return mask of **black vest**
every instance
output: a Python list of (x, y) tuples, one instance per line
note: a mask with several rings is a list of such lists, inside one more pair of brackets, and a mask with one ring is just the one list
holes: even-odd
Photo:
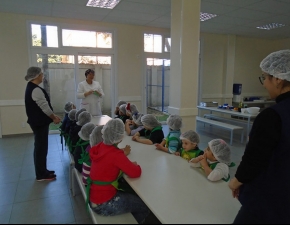
[(281, 139), (274, 150), (267, 169), (251, 182), (242, 185), (240, 190), (239, 197), (241, 204), (263, 221), (270, 223), (290, 223), (290, 175), (288, 163), (290, 159), (290, 98), (286, 98), (272, 107), (279, 115), (282, 122), (282, 126)]
[(25, 93), (25, 101), (26, 113), (28, 118), (27, 123), (33, 126), (39, 126), (46, 125), (50, 124), (53, 120), (42, 111), (42, 110), (32, 98), (32, 93), (35, 88), (40, 88), (43, 92), (50, 108), (52, 111), (53, 109), (51, 105), (50, 100), (50, 99), (46, 91), (42, 88), (35, 84), (31, 82), (28, 82), (27, 85)]

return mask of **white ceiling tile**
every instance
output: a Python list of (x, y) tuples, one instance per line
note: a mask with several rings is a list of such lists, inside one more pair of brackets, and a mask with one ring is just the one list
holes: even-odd
[(221, 16), (214, 17), (212, 20), (212, 22), (219, 23), (229, 24), (236, 25), (241, 25), (246, 24), (251, 22), (256, 21), (256, 20), (241, 18), (236, 17), (228, 16), (221, 15)]
[(263, 12), (255, 10), (248, 9), (242, 8), (241, 8), (234, 11), (230, 12), (226, 14), (228, 16), (242, 18), (250, 19), (255, 20), (261, 20), (269, 17), (274, 15), (272, 14), (267, 12)]
[(251, 5), (244, 7), (248, 9), (252, 9), (254, 10), (266, 12), (278, 14), (283, 13), (283, 14), (288, 13), (289, 13), (290, 9), (290, 4), (288, 4), (284, 2), (280, 2), (276, 0), (277, 1), (271, 0), (263, 0), (265, 1), (255, 3)]
[(209, 2), (203, 2), (205, 3), (201, 4), (201, 8), (200, 11), (202, 12), (218, 14), (222, 14), (230, 12), (239, 8), (240, 7), (226, 5), (213, 3)]
[(219, 4), (228, 5), (232, 5), (238, 7), (243, 7), (248, 5), (253, 4), (257, 2), (261, 2), (263, 0), (201, 0), (201, 4), (205, 4), (203, 3), (208, 2)]
[(127, 11), (113, 10), (109, 15), (109, 17), (115, 17), (127, 19), (134, 19), (142, 21), (142, 20), (151, 21), (157, 19), (158, 17), (157, 15), (149, 14), (145, 13), (133, 12), (128, 13)]
[(115, 9), (117, 10), (139, 12), (144, 13), (162, 15), (171, 12), (171, 8), (169, 7), (160, 6), (156, 5), (139, 3), (127, 2), (120, 2)]
[(171, 0), (122, 0), (120, 1), (128, 2), (143, 3), (154, 5), (169, 6), (170, 8), (171, 4)]

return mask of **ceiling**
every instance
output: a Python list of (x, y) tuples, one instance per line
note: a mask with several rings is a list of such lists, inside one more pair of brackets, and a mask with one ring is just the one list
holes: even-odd
[[(123, 0), (113, 9), (102, 9), (94, 7), (86, 7), (87, 0), (0, 0), (0, 12), (27, 14), (34, 15), (65, 18), (89, 20), (104, 22), (119, 23), (166, 28), (170, 28), (171, 12), (171, 0)], [(201, 12), (219, 15), (211, 20), (201, 22), (200, 27), (201, 32), (225, 34), (233, 34), (242, 36), (263, 38), (272, 39), (277, 39), (290, 38), (290, 0), (201, 0)], [(255, 27), (270, 23), (281, 23), (286, 25), (286, 26), (271, 30), (262, 30)]]

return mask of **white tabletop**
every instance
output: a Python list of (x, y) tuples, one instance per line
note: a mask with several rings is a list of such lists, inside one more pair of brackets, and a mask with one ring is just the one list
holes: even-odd
[(127, 156), (131, 161), (135, 161), (142, 167), (142, 174), (140, 178), (131, 178), (124, 176), (128, 183), (147, 205), (160, 221), (161, 223), (168, 224), (173, 223), (177, 224), (202, 223), (209, 223), (213, 224), (222, 223), (232, 223), (240, 207), (240, 203), (231, 196), (231, 192), (228, 186), (228, 182), (223, 181), (215, 182), (208, 181), (202, 169), (196, 168), (192, 168), (186, 160), (180, 157), (157, 150), (155, 150), (155, 146), (143, 144), (132, 141), (130, 136), (125, 135), (125, 137), (118, 147), (125, 147), (126, 144), (131, 145), (131, 153)]
[(234, 115), (240, 117), (251, 118), (255, 118), (258, 114), (243, 113), (234, 111), (233, 110), (217, 108), (218, 107), (209, 107), (197, 106), (198, 109), (202, 109), (212, 111), (224, 113)]
[(94, 123), (94, 124), (99, 126), (104, 125), (110, 120), (112, 119), (112, 118), (106, 115), (101, 115), (103, 116), (92, 116), (91, 122)]

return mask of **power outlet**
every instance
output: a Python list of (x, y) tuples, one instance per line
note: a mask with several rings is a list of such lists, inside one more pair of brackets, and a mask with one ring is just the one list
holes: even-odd
[(24, 122), (22, 122), (22, 128), (25, 128), (26, 127), (26, 123)]

